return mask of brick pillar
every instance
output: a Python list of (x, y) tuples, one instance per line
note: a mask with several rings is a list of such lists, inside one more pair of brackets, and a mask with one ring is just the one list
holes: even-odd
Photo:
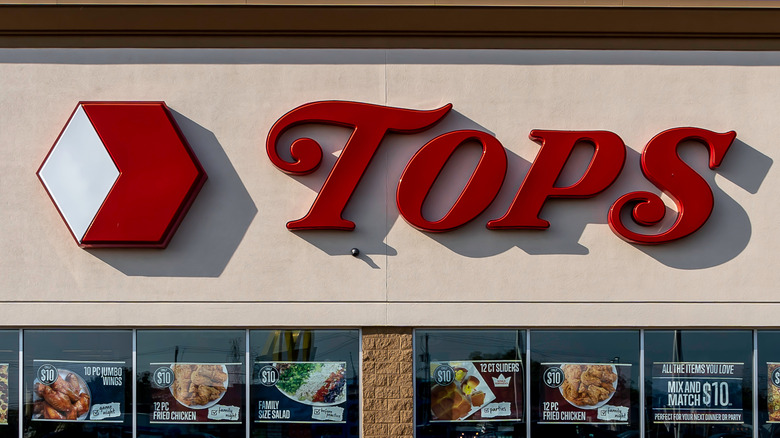
[(363, 438), (413, 438), (413, 408), (414, 404), (413, 393), (414, 380), (413, 371), (412, 328), (369, 327), (362, 330), (363, 363), (362, 377), (363, 389)]

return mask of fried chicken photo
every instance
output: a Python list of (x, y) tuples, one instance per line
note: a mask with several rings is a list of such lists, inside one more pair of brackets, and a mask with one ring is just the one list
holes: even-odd
[(193, 384), (211, 386), (221, 386), (227, 377), (227, 374), (222, 371), (221, 366), (211, 365), (202, 365), (192, 372), (191, 379)]
[(202, 406), (221, 398), (226, 391), (225, 385), (227, 384), (228, 375), (223, 370), (223, 365), (217, 365), (175, 364), (172, 368), (174, 372), (175, 379), (171, 388), (174, 398), (185, 406)]
[(74, 421), (89, 411), (90, 405), (90, 396), (84, 385), (80, 382), (80, 378), (73, 373), (69, 372), (64, 379), (59, 374), (51, 386), (36, 382), (34, 386), (34, 393), (40, 400), (34, 401), (33, 418), (39, 418), (57, 420), (67, 420)]
[(615, 386), (617, 382), (617, 376), (610, 365), (593, 365), (567, 364), (562, 367), (564, 373), (565, 379), (561, 387), (562, 394), (566, 400), (576, 406), (593, 406), (610, 398), (615, 391)]

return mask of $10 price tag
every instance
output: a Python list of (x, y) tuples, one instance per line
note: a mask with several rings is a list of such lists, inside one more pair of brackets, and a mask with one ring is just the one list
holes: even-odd
[(171, 386), (173, 382), (174, 378), (174, 374), (173, 370), (169, 367), (158, 367), (154, 372), (152, 378), (154, 385), (160, 388), (167, 388)]
[(778, 367), (773, 370), (771, 374), (771, 383), (776, 387), (780, 388), (780, 367)]
[(564, 373), (562, 369), (558, 367), (550, 367), (544, 371), (543, 378), (544, 383), (549, 387), (556, 388), (562, 385), (564, 378)]
[(37, 377), (40, 383), (46, 385), (50, 385), (56, 381), (58, 377), (58, 371), (56, 367), (50, 364), (45, 364), (38, 368)]
[(446, 364), (442, 364), (435, 368), (433, 376), (435, 383), (442, 386), (446, 386), (452, 383), (454, 379), (454, 371), (451, 366)]
[(260, 383), (265, 386), (270, 387), (275, 386), (279, 378), (280, 374), (278, 369), (274, 366), (266, 365), (261, 368), (258, 375)]

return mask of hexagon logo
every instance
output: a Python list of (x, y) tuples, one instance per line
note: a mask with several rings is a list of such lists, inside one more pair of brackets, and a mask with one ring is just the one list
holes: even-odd
[(83, 248), (114, 247), (136, 247), (165, 248), (168, 244), (206, 180), (207, 176), (164, 102), (80, 102), (52, 147), (37, 173), (39, 178), (79, 246)]

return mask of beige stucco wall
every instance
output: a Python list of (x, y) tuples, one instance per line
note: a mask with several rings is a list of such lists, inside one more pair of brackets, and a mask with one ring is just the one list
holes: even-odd
[[(243, 326), (484, 325), (557, 326), (776, 326), (777, 247), (780, 242), (776, 228), (780, 186), (772, 161), (780, 154), (778, 118), (780, 102), (780, 53), (654, 52), (319, 50), (4, 50), (0, 50), (0, 218), (4, 232), (0, 244), (0, 321), (5, 325)], [(165, 100), (210, 177), (167, 250), (82, 250), (77, 247), (34, 174), (79, 100)], [(265, 136), (274, 121), (299, 104), (325, 99), (350, 100), (425, 110), (453, 102), (455, 112), (434, 128), (421, 134), (387, 136), (343, 215), (357, 224), (356, 232), (289, 232), (284, 224), (305, 214), (350, 132), (343, 128), (306, 126), (294, 132), (319, 139), (327, 151), (320, 170), (306, 177), (291, 177), (274, 168), (264, 151)], [(718, 171), (707, 170), (704, 148), (686, 148), (683, 154), (714, 188), (715, 208), (709, 222), (692, 237), (652, 248), (627, 244), (610, 231), (605, 218), (612, 202), (627, 191), (656, 189), (640, 175), (639, 154), (647, 141), (662, 130), (690, 125), (721, 132), (735, 130), (739, 136)], [(406, 162), (421, 145), (438, 134), (455, 129), (480, 129), (494, 134), (508, 150), (509, 171), (501, 192), (487, 211), (461, 230), (436, 235), (417, 231), (399, 216), (395, 202), (395, 186)], [(614, 185), (594, 199), (550, 201), (540, 215), (553, 224), (548, 231), (488, 231), (484, 223), (504, 214), (539, 147), (527, 137), (531, 129), (609, 130), (619, 134), (629, 148), (625, 169)], [(427, 208), (432, 217), (445, 211), (477, 158), (465, 150), (444, 174)], [(362, 251), (357, 259), (349, 254), (354, 246)]]

